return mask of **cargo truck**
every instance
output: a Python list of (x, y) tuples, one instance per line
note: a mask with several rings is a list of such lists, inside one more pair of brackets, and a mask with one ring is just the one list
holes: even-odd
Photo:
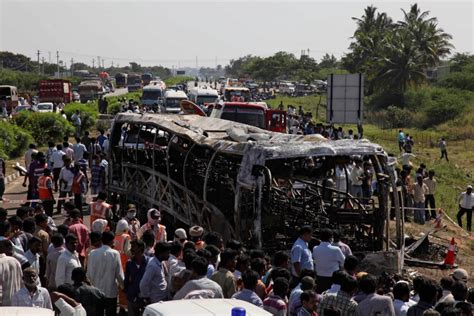
[(70, 103), (73, 99), (72, 86), (70, 81), (59, 79), (49, 79), (47, 80), (40, 80), (38, 86), (38, 91), (39, 101), (42, 102)]

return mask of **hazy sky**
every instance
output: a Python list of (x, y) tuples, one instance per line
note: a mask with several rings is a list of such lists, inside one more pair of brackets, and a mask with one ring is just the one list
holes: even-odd
[[(62, 0), (49, 1), (37, 0), (0, 0), (0, 49), (24, 54), (36, 60), (36, 51), (39, 49), (47, 62), (51, 51), (51, 59), (54, 63), (56, 51), (60, 52), (60, 59), (69, 63), (71, 59), (92, 64), (92, 58), (103, 57), (107, 67), (112, 63), (124, 65), (133, 60), (144, 65), (159, 64), (169, 67), (196, 66), (196, 55), (200, 66), (215, 66), (216, 62), (225, 65), (231, 59), (249, 54), (267, 56), (282, 50), (299, 56), (302, 49), (309, 49), (311, 56), (318, 59), (327, 52), (339, 57), (346, 51), (356, 26), (351, 17), (360, 17), (367, 5), (373, 4), (380, 10), (386, 12), (396, 21), (402, 18), (401, 7), (408, 11), (411, 1), (361, 1), (357, 0), (335, 1), (211, 1), (117, 1), (109, 0), (87, 1), (78, 0), (74, 1)], [(431, 12), (431, 16), (437, 16), (441, 28), (453, 35), (454, 51), (474, 53), (474, 1), (425, 1), (418, 2), (422, 10)]]

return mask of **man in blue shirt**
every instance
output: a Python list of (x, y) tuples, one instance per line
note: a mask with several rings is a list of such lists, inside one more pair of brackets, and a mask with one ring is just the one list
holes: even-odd
[(263, 307), (263, 302), (260, 298), (255, 292), (255, 289), (257, 285), (259, 277), (258, 273), (252, 270), (246, 270), (242, 275), (242, 277), (244, 288), (240, 291), (236, 293), (232, 296), (233, 299), (237, 299), (245, 301), (255, 305), (259, 307)]
[(168, 260), (170, 252), (170, 244), (164, 242), (160, 242), (155, 245), (154, 250), (155, 257), (150, 261), (148, 263), (142, 279), (139, 285), (141, 296), (151, 303), (169, 300), (168, 299), (167, 283), (162, 263)]
[(302, 270), (304, 269), (313, 270), (314, 268), (313, 264), (313, 260), (310, 249), (308, 247), (308, 242), (311, 240), (313, 232), (311, 226), (303, 226), (300, 231), (300, 236), (295, 242), (291, 250), (291, 264), (292, 262), (291, 270), (292, 276), (296, 279), (298, 279)]
[(143, 241), (139, 240), (133, 240), (131, 243), (131, 251), (132, 257), (126, 264), (125, 270), (124, 289), (127, 296), (128, 306), (128, 311), (129, 315), (141, 315), (143, 308), (145, 305), (143, 301), (139, 296), (140, 292), (140, 283), (145, 273), (148, 262), (148, 257), (144, 256), (145, 245)]

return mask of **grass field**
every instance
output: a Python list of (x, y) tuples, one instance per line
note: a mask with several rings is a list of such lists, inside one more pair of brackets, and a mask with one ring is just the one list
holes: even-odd
[[(428, 169), (435, 170), (438, 183), (437, 195), (435, 195), (437, 206), (443, 208), (450, 217), (454, 219), (458, 209), (456, 201), (459, 193), (465, 190), (467, 184), (471, 184), (474, 173), (474, 139), (455, 141), (448, 142), (448, 153), (450, 161), (439, 160), (440, 154), (437, 146), (439, 138), (445, 136), (449, 132), (449, 139), (465, 139), (460, 135), (456, 135), (456, 132), (462, 133), (470, 130), (473, 127), (468, 125), (462, 126), (457, 126), (453, 124), (443, 126), (437, 131), (432, 130), (404, 129), (405, 133), (412, 135), (415, 141), (414, 153), (417, 157), (411, 160), (414, 166), (417, 167), (422, 163), (426, 164)], [(286, 108), (287, 105), (302, 106), (305, 112), (312, 112), (314, 121), (319, 122), (325, 122), (326, 114), (326, 101), (324, 96), (321, 97), (321, 101), (317, 117), (316, 114), (320, 96), (294, 97), (278, 96), (268, 103), (273, 107), (277, 107), (282, 100)], [(382, 146), (386, 152), (395, 156), (400, 156), (397, 140), (398, 129), (382, 129), (374, 125), (364, 125), (364, 137)], [(352, 129), (357, 130), (355, 125), (342, 125), (345, 130)], [(461, 118), (462, 123), (470, 118)]]

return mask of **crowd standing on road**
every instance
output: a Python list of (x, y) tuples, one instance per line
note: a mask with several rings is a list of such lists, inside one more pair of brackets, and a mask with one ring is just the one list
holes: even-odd
[[(162, 223), (161, 210), (148, 209), (145, 221), (139, 221), (136, 205), (130, 204), (127, 209), (120, 211), (112, 204), (108, 204), (107, 187), (108, 162), (107, 157), (108, 135), (101, 129), (96, 139), (81, 130), (80, 112), (71, 117), (76, 128), (75, 143), (71, 145), (67, 136), (62, 144), (49, 143), (46, 154), (37, 150), (34, 144), (30, 145), (24, 159), (27, 172), (23, 184), (28, 187), (27, 202), (10, 217), (5, 209), (0, 209), (0, 305), (53, 308), (61, 315), (141, 315), (148, 304), (171, 300), (210, 298), (231, 298), (247, 301), (277, 316), (348, 315), (470, 315), (474, 301), (474, 290), (469, 288), (467, 271), (460, 269), (438, 281), (422, 276), (409, 280), (398, 276), (378, 278), (359, 267), (359, 262), (338, 231), (323, 229), (316, 240), (311, 227), (301, 227), (299, 236), (289, 252), (281, 251), (267, 254), (260, 250), (246, 248), (237, 240), (224, 241), (219, 234), (197, 226), (168, 230)], [(400, 130), (398, 144), (405, 158), (399, 177), (407, 208), (413, 207), (415, 223), (424, 224), (426, 220), (437, 216), (435, 198), (437, 183), (434, 171), (421, 164), (417, 170), (414, 183), (411, 179), (414, 140)], [(326, 186), (330, 183), (339, 190), (347, 190), (363, 202), (371, 198), (374, 186), (374, 173), (371, 162), (354, 156), (349, 165), (338, 165), (335, 174), (328, 175)], [(358, 139), (363, 137), (363, 129), (345, 131), (332, 125), (313, 124), (301, 107), (297, 110), (288, 105), (291, 133), (318, 134), (329, 139)], [(459, 225), (463, 215), (467, 213), (467, 224), (470, 231), (474, 200), (470, 186), (459, 197)], [(51, 217), (62, 214), (65, 218), (63, 225), (56, 225)], [(5, 167), (0, 160), (0, 181), (5, 177)], [(86, 204), (91, 222), (85, 223), (84, 217)], [(447, 160), (446, 144), (439, 144)], [(90, 204), (85, 203), (88, 194), (95, 198)]]

